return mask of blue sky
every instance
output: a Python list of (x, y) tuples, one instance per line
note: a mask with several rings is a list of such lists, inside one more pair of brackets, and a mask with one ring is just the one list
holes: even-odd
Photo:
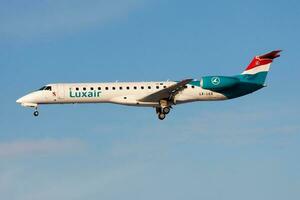
[[(31, 1), (1, 0), (0, 5), (0, 88), (1, 92), (0, 117), (0, 199), (46, 200), (59, 199), (67, 200), (122, 199), (200, 199), (215, 200), (256, 199), (263, 200), (300, 199), (300, 163), (299, 86), (297, 82), (299, 71), (299, 45), (300, 25), (299, 18), (300, 2), (295, 0), (284, 1), (256, 0), (247, 2), (234, 0), (226, 1), (187, 1), (141, 0)], [(205, 75), (238, 75), (255, 56), (275, 49), (283, 49), (282, 56), (273, 63), (268, 79), (268, 87), (251, 95), (230, 101), (195, 103), (177, 106), (164, 121), (158, 121), (153, 109), (126, 107), (106, 104), (90, 105), (65, 105), (41, 106), (39, 118), (32, 117), (32, 110), (21, 107), (14, 102), (17, 98), (47, 83), (64, 82), (85, 82), (122, 81), (179, 80), (186, 78), (199, 78)]]

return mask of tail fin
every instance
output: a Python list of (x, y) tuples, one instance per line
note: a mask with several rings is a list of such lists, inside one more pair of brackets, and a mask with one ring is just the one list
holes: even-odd
[(255, 56), (251, 62), (242, 74), (243, 75), (247, 75), (247, 79), (254, 83), (259, 84), (264, 84), (267, 74), (270, 68), (270, 66), (273, 60), (274, 59), (280, 56), (279, 53), (282, 51), (280, 50), (276, 50), (269, 53), (259, 56)]

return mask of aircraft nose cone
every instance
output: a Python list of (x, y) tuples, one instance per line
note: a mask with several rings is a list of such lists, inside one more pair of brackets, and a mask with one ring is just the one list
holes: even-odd
[(22, 102), (22, 98), (20, 98), (16, 100), (16, 104), (17, 103), (21, 104)]

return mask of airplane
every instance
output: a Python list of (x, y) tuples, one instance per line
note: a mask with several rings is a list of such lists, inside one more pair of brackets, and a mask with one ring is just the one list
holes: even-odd
[(200, 80), (190, 79), (186, 79), (179, 81), (137, 82), (121, 82), (99, 83), (58, 83), (45, 85), (39, 89), (20, 98), (16, 102), (25, 107), (30, 107), (35, 109), (33, 116), (39, 116), (38, 106), (44, 104), (66, 104), (89, 103), (110, 103), (130, 106), (151, 107), (155, 108), (157, 116), (162, 121), (175, 105), (180, 104), (198, 101), (217, 101), (231, 99), (243, 96), (254, 92), (266, 86), (265, 81), (273, 59), (279, 57), (281, 50), (276, 50), (266, 54), (255, 57), (241, 74), (232, 76), (203, 76)]

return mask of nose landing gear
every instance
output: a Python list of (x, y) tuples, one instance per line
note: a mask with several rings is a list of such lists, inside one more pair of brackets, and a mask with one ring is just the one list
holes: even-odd
[(33, 115), (36, 117), (40, 114), (39, 113), (38, 111), (34, 111)]
[(36, 118), (39, 114), (38, 109), (37, 111), (37, 107), (33, 114)]

